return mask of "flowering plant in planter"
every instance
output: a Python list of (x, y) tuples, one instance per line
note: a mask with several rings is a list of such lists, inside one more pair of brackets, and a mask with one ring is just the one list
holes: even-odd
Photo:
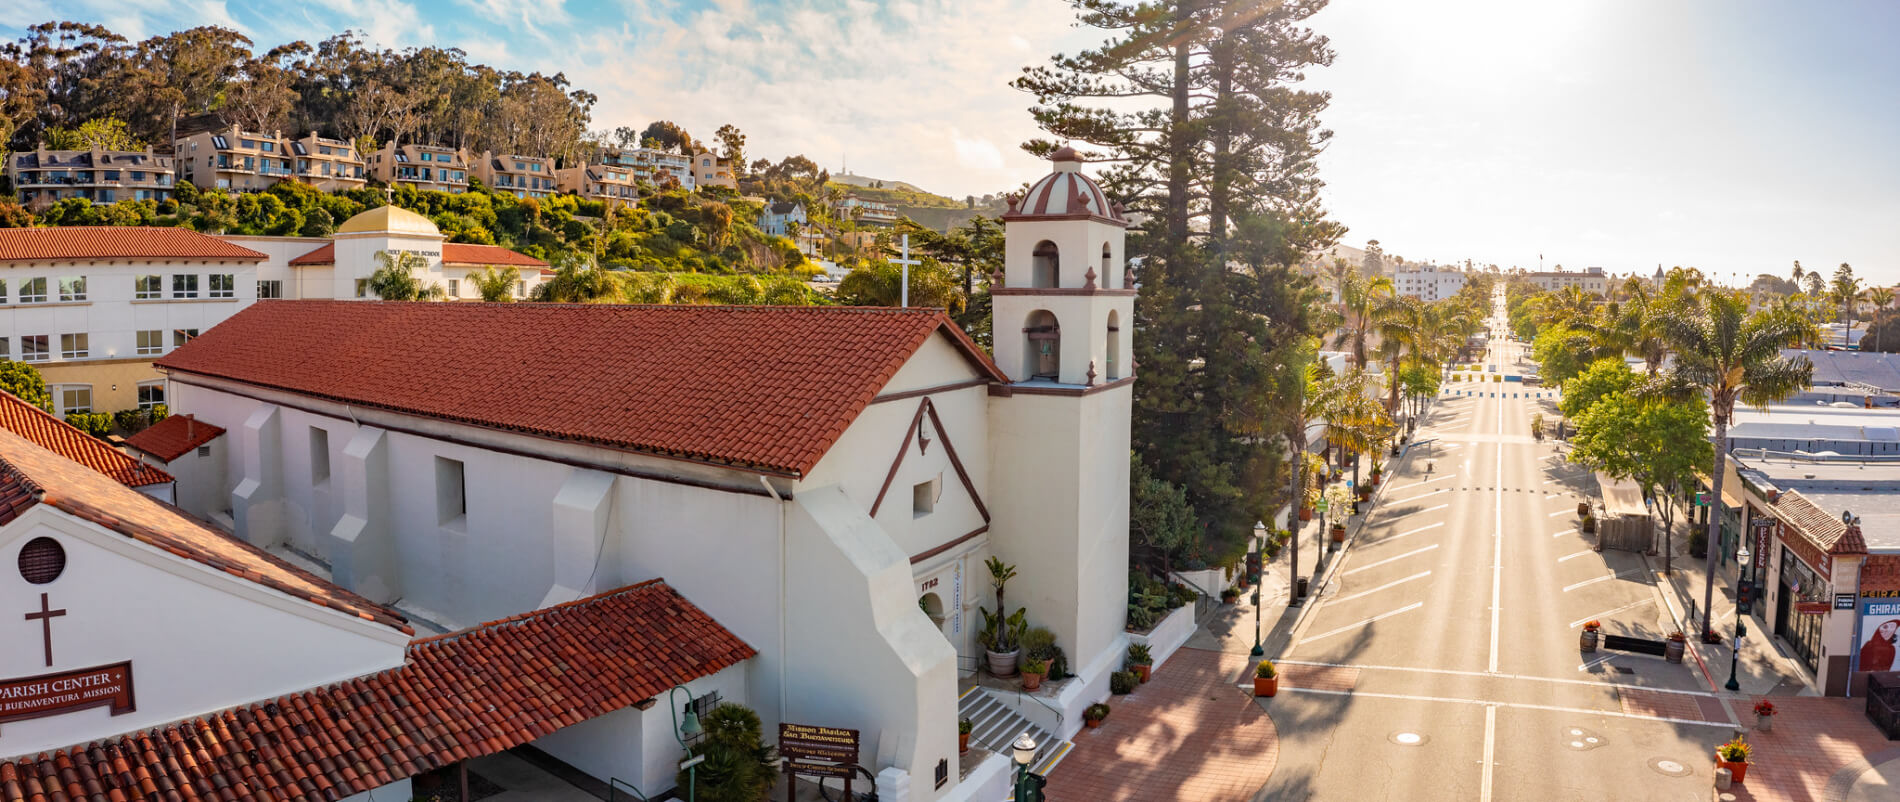
[(1774, 705), (1766, 699), (1762, 699), (1755, 704), (1753, 708), (1754, 713), (1758, 716), (1771, 716), (1775, 715), (1777, 711)]
[(1686, 637), (1680, 630), (1672, 632), (1668, 637), (1668, 640), (1672, 642), (1681, 643), (1686, 642)]
[(1746, 763), (1752, 754), (1752, 747), (1739, 737), (1716, 747), (1717, 754), (1724, 762), (1735, 763)]
[(1600, 630), (1602, 624), (1597, 620), (1590, 620), (1583, 625), (1583, 630), (1587, 632), (1596, 632)]

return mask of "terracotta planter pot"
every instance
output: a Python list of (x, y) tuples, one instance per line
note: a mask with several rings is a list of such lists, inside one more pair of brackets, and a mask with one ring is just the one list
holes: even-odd
[(1683, 662), (1686, 645), (1684, 641), (1666, 641), (1666, 646), (1665, 657), (1667, 662), (1679, 664)]
[(1371, 493), (1370, 488), (1362, 487), (1357, 490), (1358, 501), (1363, 503), (1369, 501)]
[(967, 753), (969, 746), (969, 740), (972, 733), (960, 732), (958, 738), (959, 750), (959, 754)]
[(1577, 506), (1577, 516), (1580, 518), (1588, 517), (1590, 513), (1590, 505), (1586, 502), (1579, 502)]
[(1580, 636), (1580, 650), (1586, 652), (1593, 652), (1597, 650), (1599, 638), (1599, 633), (1595, 631), (1584, 631)]
[(1314, 513), (1310, 507), (1301, 507), (1298, 512), (1298, 520), (1304, 522), (1311, 521)]
[(1020, 649), (1002, 653), (986, 650), (987, 665), (994, 676), (1003, 677), (1016, 675)]
[(1748, 764), (1747, 762), (1732, 762), (1724, 761), (1718, 754), (1716, 757), (1716, 763), (1718, 768), (1725, 768), (1731, 771), (1732, 783), (1739, 784), (1744, 782)]
[(1334, 526), (1330, 531), (1332, 541), (1336, 543), (1341, 543), (1345, 540), (1346, 530), (1344, 526)]
[(1100, 727), (1102, 723), (1102, 719), (1085, 718), (1085, 726), (1089, 729), (1096, 729)]
[(1039, 689), (1045, 676), (1044, 674), (1033, 673), (1026, 671), (1021, 672), (1022, 686), (1026, 691), (1034, 691)]
[(1257, 697), (1271, 697), (1276, 696), (1279, 678), (1276, 676), (1264, 678), (1260, 677), (1255, 677), (1253, 681), (1254, 685), (1254, 695)]
[(1152, 665), (1137, 665), (1130, 665), (1129, 669), (1133, 671), (1138, 675), (1140, 682), (1144, 684), (1149, 681), (1152, 669)]
[(1376, 473), (1371, 475), (1371, 484), (1375, 487), (1379, 486), (1382, 482), (1382, 474)]

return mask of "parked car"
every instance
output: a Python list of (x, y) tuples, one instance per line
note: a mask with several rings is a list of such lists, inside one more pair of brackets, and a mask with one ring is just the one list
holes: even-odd
[(1537, 374), (1526, 374), (1522, 376), (1522, 383), (1527, 386), (1541, 386), (1541, 377)]

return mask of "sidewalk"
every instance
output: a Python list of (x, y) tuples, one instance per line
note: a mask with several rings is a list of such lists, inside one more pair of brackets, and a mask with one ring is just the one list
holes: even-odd
[[(1700, 619), (1688, 621), (1688, 609), (1700, 606), (1704, 590), (1706, 558), (1695, 558), (1688, 554), (1689, 535), (1679, 524), (1674, 538), (1673, 573), (1662, 586), (1669, 609), (1662, 617), (1669, 630), (1678, 627), (1689, 636), (1690, 650), (1701, 662), (1710, 690), (1724, 694), (1731, 659), (1736, 612), (1733, 581), (1718, 563), (1710, 626), (1725, 639), (1721, 644), (1705, 644), (1693, 635), (1700, 631)], [(1739, 696), (1751, 697), (1751, 701), (1737, 708), (1737, 716), (1743, 715), (1755, 696), (1817, 696), (1807, 682), (1805, 668), (1773, 636), (1758, 604), (1746, 621), (1747, 630), (1736, 666)], [(1646, 557), (1652, 573), (1661, 579), (1661, 555)]]

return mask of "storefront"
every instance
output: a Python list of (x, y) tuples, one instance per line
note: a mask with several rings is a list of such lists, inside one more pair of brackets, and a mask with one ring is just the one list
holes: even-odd
[(1775, 494), (1774, 498), (1751, 513), (1771, 515), (1774, 523), (1751, 526), (1751, 551), (1764, 535), (1771, 541), (1761, 552), (1759, 586), (1766, 595), (1758, 611), (1788, 656), (1807, 670), (1813, 688), (1824, 695), (1839, 696), (1848, 693), (1860, 614), (1855, 599), (1867, 550), (1857, 522), (1850, 522), (1842, 513), (1830, 511), (1797, 491)]
[(1830, 609), (1829, 593), (1831, 585), (1817, 570), (1800, 559), (1795, 552), (1785, 547), (1781, 548), (1777, 601), (1774, 611), (1774, 632), (1785, 640), (1796, 656), (1819, 677), (1822, 648), (1822, 624)]

